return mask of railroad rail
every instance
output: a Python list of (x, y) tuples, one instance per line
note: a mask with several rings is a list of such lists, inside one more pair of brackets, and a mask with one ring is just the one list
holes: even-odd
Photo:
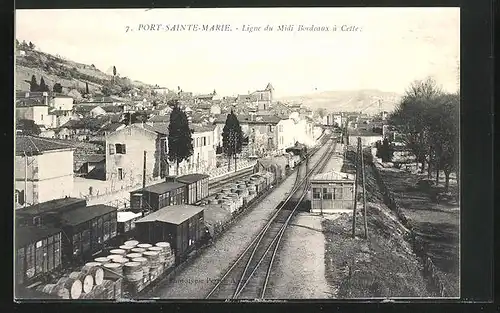
[[(285, 200), (278, 206), (276, 211), (267, 223), (234, 263), (225, 273), (208, 294), (205, 299), (215, 298), (216, 299), (247, 299), (264, 298), (266, 290), (269, 285), (269, 279), (273, 264), (281, 239), (288, 224), (294, 214), (300, 205), (308, 190), (308, 178), (318, 170), (322, 171), (328, 162), (335, 147), (336, 142), (331, 136), (330, 143), (325, 152), (309, 171), (308, 167), (308, 162), (302, 162), (298, 168), (295, 183), (291, 191)], [(308, 156), (313, 154), (321, 147), (317, 147), (308, 152)]]

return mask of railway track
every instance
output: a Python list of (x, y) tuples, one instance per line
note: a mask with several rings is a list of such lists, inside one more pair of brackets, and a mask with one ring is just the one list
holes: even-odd
[[(289, 222), (296, 211), (299, 207), (308, 190), (308, 179), (312, 174), (323, 170), (328, 162), (335, 147), (336, 139), (330, 139), (330, 142), (325, 152), (310, 170), (307, 163), (303, 161), (297, 170), (297, 174), (294, 186), (288, 196), (277, 209), (276, 212), (251, 243), (246, 248), (240, 256), (226, 272), (208, 294), (205, 299), (249, 299), (264, 298), (273, 264), (282, 237)], [(310, 155), (314, 154), (319, 148), (307, 153)]]

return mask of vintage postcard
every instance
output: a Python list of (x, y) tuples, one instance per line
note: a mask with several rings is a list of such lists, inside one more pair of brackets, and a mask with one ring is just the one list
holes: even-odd
[(201, 299), (275, 301), (293, 299), (404, 299), (460, 297), (459, 239), (460, 223), (459, 123), (460, 93), (459, 8), (301, 8), (15, 10), (15, 282), (15, 300), (31, 299), (108, 300), (124, 301), (142, 299)]

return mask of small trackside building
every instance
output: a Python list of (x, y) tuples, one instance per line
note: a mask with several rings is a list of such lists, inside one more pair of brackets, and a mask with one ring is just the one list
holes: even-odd
[(352, 210), (354, 205), (354, 185), (355, 179), (354, 175), (332, 171), (332, 172), (323, 173), (314, 175), (310, 180), (311, 187), (308, 198), (311, 200), (311, 212), (313, 213), (328, 214), (341, 212), (347, 210)]
[(183, 204), (184, 205), (176, 205), (165, 207), (142, 218), (136, 221), (137, 236), (137, 240), (153, 244), (165, 241), (170, 243), (171, 247), (175, 253), (176, 265), (184, 260), (190, 252), (194, 250), (196, 245), (203, 237), (205, 229), (204, 220), (204, 208), (200, 206), (196, 206)]

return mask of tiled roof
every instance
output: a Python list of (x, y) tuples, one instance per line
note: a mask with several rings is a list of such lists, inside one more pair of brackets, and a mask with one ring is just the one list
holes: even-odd
[(16, 101), (16, 107), (23, 107), (42, 106), (47, 106), (42, 98), (30, 98), (32, 97), (28, 98), (18, 99)]
[(206, 132), (210, 132), (214, 130), (215, 129), (215, 125), (202, 125), (192, 124), (190, 127), (194, 132), (199, 133)]
[(65, 150), (75, 148), (69, 144), (64, 144), (52, 141), (50, 139), (38, 137), (30, 136), (21, 136), (17, 135), (15, 140), (16, 146), (16, 155), (22, 155), (25, 153), (29, 155), (38, 154), (48, 151)]
[(99, 163), (105, 160), (105, 155), (101, 154), (96, 154), (92, 155), (86, 155), (81, 158), (83, 159), (82, 161), (90, 163)]
[(103, 106), (102, 108), (105, 112), (110, 113), (115, 113), (122, 112), (124, 111), (124, 107), (122, 106)]
[(75, 106), (74, 107), (74, 111), (77, 112), (89, 112), (93, 110), (95, 108), (99, 106), (95, 105), (77, 105)]
[(151, 222), (158, 221), (173, 224), (180, 225), (185, 221), (199, 213), (204, 211), (203, 206), (185, 205), (174, 205), (163, 208), (148, 215), (136, 221), (136, 223)]
[(170, 120), (170, 115), (168, 114), (166, 115), (160, 115), (152, 116), (149, 120), (148, 118), (148, 122), (151, 122), (156, 123), (161, 122), (168, 123)]
[(168, 135), (168, 123), (154, 123), (153, 125), (145, 124), (143, 125), (145, 129), (155, 132), (161, 135)]

